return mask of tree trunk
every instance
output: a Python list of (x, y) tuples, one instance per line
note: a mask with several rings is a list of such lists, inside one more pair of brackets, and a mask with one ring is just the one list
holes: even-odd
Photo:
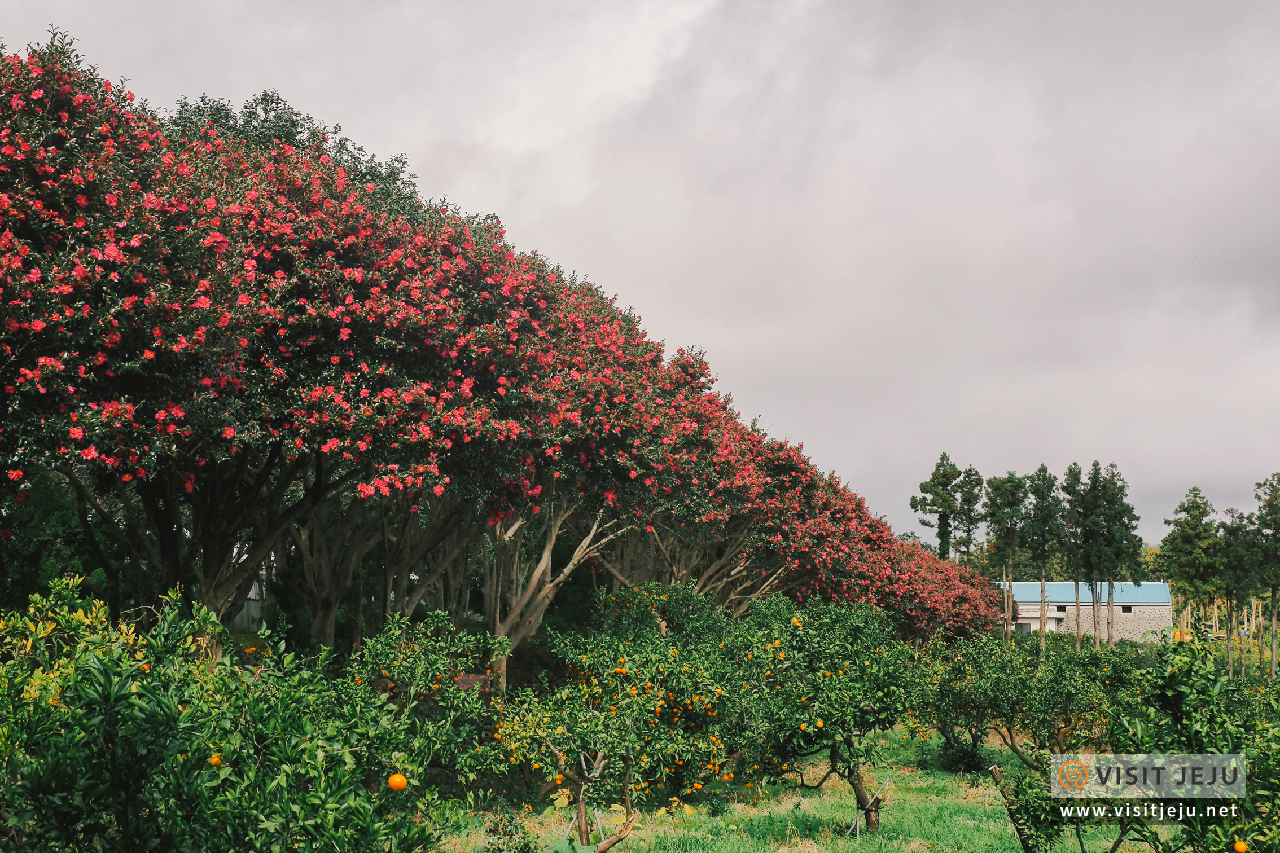
[(865, 823), (866, 829), (869, 833), (877, 831), (880, 827), (879, 815), (880, 797), (873, 798), (866, 787), (861, 772), (861, 766), (852, 768), (850, 775), (850, 781), (855, 793), (856, 799), (859, 809), (865, 817)]
[(352, 648), (358, 650), (362, 647), (363, 639), (364, 597), (364, 573), (362, 569), (357, 575), (356, 590), (356, 602), (355, 607)]
[(120, 592), (120, 567), (118, 562), (107, 558), (98, 540), (90, 519), (87, 496), (77, 490), (77, 508), (82, 531), (88, 543), (90, 551), (95, 561), (103, 571), (107, 579), (107, 599), (109, 618), (112, 625), (119, 623), (121, 609)]
[(310, 631), (311, 641), (329, 649), (334, 645), (336, 616), (339, 609), (338, 602), (331, 600), (326, 600), (320, 603), (319, 608), (311, 613), (312, 621)]
[(1011, 545), (1008, 561), (1008, 581), (1005, 600), (1005, 612), (1006, 638), (1011, 639), (1013, 628), (1013, 597), (1012, 592), (1014, 549)]
[(334, 641), (336, 616), (348, 595), (364, 554), (375, 545), (378, 517), (366, 500), (352, 494), (345, 499), (339, 498), (319, 502), (303, 523), (291, 525), (289, 532), (298, 553), (300, 568), (288, 581), (306, 605), (311, 620), (310, 635), (313, 641), (330, 648)]
[(1093, 637), (1093, 643), (1095, 651), (1101, 649), (1101, 622), (1098, 584), (1096, 577), (1090, 584)]
[[(579, 837), (579, 842), (583, 847), (590, 844), (590, 829), (586, 811), (585, 792), (586, 782), (579, 784), (575, 813), (575, 821)], [(505, 660), (504, 662), (504, 673), (505, 671)]]
[(1046, 647), (1047, 611), (1046, 582), (1046, 576), (1047, 566), (1043, 562), (1041, 566), (1040, 605), (1040, 646), (1042, 653)]
[(1108, 580), (1107, 626), (1107, 643), (1108, 647), (1114, 647), (1114, 625), (1115, 619), (1114, 612), (1114, 581)]
[(1078, 653), (1081, 649), (1082, 641), (1081, 605), (1080, 596), (1080, 582), (1078, 578), (1075, 581), (1075, 649)]
[(951, 517), (949, 513), (940, 512), (938, 515), (938, 555), (941, 560), (949, 560), (949, 555), (952, 536), (952, 528)]
[(1264, 670), (1264, 642), (1265, 628), (1264, 630), (1261, 616), (1262, 604), (1260, 599), (1256, 598), (1253, 601), (1253, 621), (1256, 638), (1258, 654), (1258, 671), (1260, 675)]
[[(574, 502), (552, 500), (528, 517), (511, 517), (493, 526), (493, 553), (484, 570), (485, 614), (491, 633), (509, 640), (508, 655), (537, 631), (544, 615), (558, 591), (580, 565), (595, 555), (606, 544), (631, 528), (626, 526), (604, 535), (613, 522), (601, 526), (603, 510), (598, 513), (594, 522), (582, 537), (567, 563), (556, 572), (553, 562), (553, 552), (560, 533), (579, 507)], [(494, 659), (491, 667), (498, 690), (505, 691), (507, 684), (507, 655)], [(526, 550), (525, 542), (528, 537), (533, 539)]]
[(1037, 849), (1030, 840), (1025, 837), (1023, 828), (1015, 818), (1013, 797), (1009, 792), (1007, 786), (1003, 784), (1003, 769), (998, 765), (994, 765), (989, 768), (989, 772), (999, 791), (1005, 803), (1007, 812), (1024, 853), (1037, 853)]

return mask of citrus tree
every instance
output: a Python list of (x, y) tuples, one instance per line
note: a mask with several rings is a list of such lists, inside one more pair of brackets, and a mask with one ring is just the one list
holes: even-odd
[(862, 769), (875, 756), (871, 734), (889, 730), (904, 718), (911, 678), (909, 648), (895, 638), (894, 624), (883, 611), (861, 604), (811, 602), (801, 607), (786, 598), (777, 597), (756, 602), (733, 633), (731, 662), (737, 675), (734, 685), (738, 715), (726, 739), (738, 755), (737, 764), (749, 778), (776, 777), (800, 772), (802, 763), (821, 755), (828, 767), (815, 786), (834, 776), (846, 780), (854, 789), (869, 830), (878, 828), (878, 799), (867, 789)]
[[(484, 723), (468, 718), (477, 711), (474, 696), (445, 676), (469, 665), (477, 651), (472, 640), (433, 641), (403, 630), (390, 635), (352, 668), (335, 675), (325, 658), (302, 658), (286, 652), (283, 645), (262, 645), (217, 657), (219, 625), (206, 609), (187, 619), (173, 597), (165, 601), (148, 633), (109, 624), (103, 604), (79, 600), (77, 580), (57, 582), (50, 595), (33, 597), (28, 611), (0, 616), (0, 716), (6, 721), (0, 732), (0, 804), (13, 848), (57, 851), (166, 849), (184, 851), (270, 851), (300, 849), (423, 850), (435, 844), (448, 813), (426, 775), (439, 765), (470, 776), (496, 763)], [(375, 665), (428, 690), (421, 704), (362, 674)]]
[(1188, 816), (1179, 821), (1180, 832), (1169, 838), (1142, 821), (1134, 832), (1160, 853), (1184, 849), (1238, 849), (1238, 841), (1254, 851), (1280, 848), (1280, 690), (1274, 680), (1259, 678), (1230, 678), (1216, 665), (1214, 647), (1200, 639), (1206, 632), (1197, 627), (1189, 641), (1163, 643), (1136, 673), (1139, 689), (1131, 690), (1110, 723), (1107, 734), (1113, 751), (1121, 753), (1242, 753), (1247, 759), (1248, 796), (1238, 803), (1238, 812), (1227, 818)]
[(591, 843), (591, 809), (610, 804), (621, 805), (621, 823), (609, 837), (599, 836), (603, 826), (597, 817), (597, 850), (604, 851), (625, 839), (634, 826), (639, 806), (673, 792), (677, 795), (693, 794), (725, 771), (726, 745), (720, 736), (721, 722), (739, 700), (727, 680), (719, 642), (726, 632), (727, 616), (689, 588), (649, 586), (608, 596), (601, 609), (600, 630), (589, 635), (554, 635), (553, 647), (569, 671), (569, 684), (542, 697), (530, 691), (509, 698), (503, 703), (497, 736), (509, 752), (511, 763), (523, 762), (554, 786), (565, 786), (573, 795), (579, 844)]

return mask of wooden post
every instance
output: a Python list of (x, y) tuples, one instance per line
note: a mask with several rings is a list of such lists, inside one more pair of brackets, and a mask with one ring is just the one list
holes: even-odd
[(1265, 631), (1262, 619), (1262, 601), (1256, 597), (1253, 602), (1254, 606), (1254, 625), (1257, 638), (1258, 658), (1258, 669), (1259, 675), (1264, 671), (1264, 637)]

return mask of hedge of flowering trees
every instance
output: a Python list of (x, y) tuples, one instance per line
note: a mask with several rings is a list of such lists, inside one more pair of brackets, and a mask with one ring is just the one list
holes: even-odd
[(983, 627), (998, 616), (993, 595), (977, 576), (898, 538), (845, 484), (816, 470), (801, 450), (744, 424), (696, 351), (663, 352), (630, 312), (535, 254), (515, 251), (497, 220), (418, 200), (397, 162), (380, 163), (267, 95), (240, 112), (206, 99), (159, 117), (85, 64), (63, 36), (40, 48), (0, 57), (0, 450), (11, 509), (37, 479), (63, 491), (75, 514), (88, 565), (101, 571), (112, 617), (177, 588), (225, 621), (238, 614), (255, 583), (282, 590), (304, 605), (311, 639), (332, 646), (340, 613), (361, 633), (423, 608), (446, 611), (458, 626), (474, 612), (513, 650), (535, 633), (558, 592), (585, 567), (620, 585), (686, 583), (741, 613), (760, 594), (879, 603), (906, 635)]

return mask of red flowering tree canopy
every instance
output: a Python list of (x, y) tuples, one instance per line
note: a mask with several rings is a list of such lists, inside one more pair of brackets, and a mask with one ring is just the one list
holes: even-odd
[(314, 127), (283, 140), (248, 131), (206, 100), (164, 121), (85, 65), (63, 36), (25, 56), (0, 53), (0, 450), (8, 479), (20, 484), (28, 467), (56, 468), (99, 515), (119, 521), (118, 539), (167, 582), (185, 582), (222, 615), (231, 615), (287, 527), (344, 493), (368, 501), (404, 493), (423, 503), (449, 492), (464, 494), (493, 519), (532, 511), (554, 496), (570, 499), (589, 517), (611, 516), (653, 536), (671, 535), (723, 575), (714, 589), (876, 602), (894, 612), (906, 631), (963, 630), (994, 618), (994, 605), (983, 581), (894, 537), (890, 528), (834, 477), (818, 472), (799, 447), (772, 440), (741, 420), (728, 398), (713, 391), (710, 371), (699, 353), (681, 350), (670, 356), (600, 290), (507, 243), (500, 222), (414, 199), (395, 170), (386, 178)]

